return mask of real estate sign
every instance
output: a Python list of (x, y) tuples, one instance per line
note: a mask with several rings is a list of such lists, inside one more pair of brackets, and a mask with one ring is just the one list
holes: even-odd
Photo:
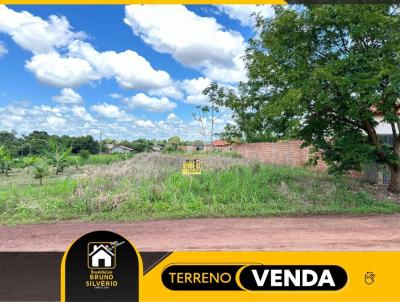
[(201, 174), (201, 164), (200, 160), (196, 159), (193, 160), (185, 160), (187, 161), (182, 164), (182, 175), (197, 175)]

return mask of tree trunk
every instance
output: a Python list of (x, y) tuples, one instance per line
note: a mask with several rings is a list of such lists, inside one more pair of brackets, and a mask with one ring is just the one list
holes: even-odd
[(388, 189), (389, 192), (395, 193), (399, 193), (400, 191), (400, 167), (398, 166), (389, 166), (390, 174), (390, 181)]

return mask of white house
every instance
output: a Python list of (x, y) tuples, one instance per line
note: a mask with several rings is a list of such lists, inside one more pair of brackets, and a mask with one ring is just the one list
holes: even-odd
[(107, 143), (106, 148), (109, 154), (110, 153), (130, 153), (134, 152), (134, 149), (130, 148), (126, 146), (113, 144), (108, 144)]
[[(386, 165), (377, 165), (373, 164), (368, 166), (364, 167), (364, 176), (367, 181), (371, 183), (385, 184), (389, 183), (390, 178), (390, 174)], [(376, 109), (372, 108), (372, 110), (374, 113), (374, 120), (379, 124), (375, 128), (377, 134), (382, 138), (385, 143), (392, 145), (393, 143), (393, 136), (392, 127), (390, 123), (384, 122), (384, 116), (379, 112)], [(396, 123), (395, 128), (397, 133), (399, 133), (399, 129)], [(396, 114), (400, 115), (400, 111)]]
[[(109, 250), (102, 244), (98, 245), (93, 245), (93, 250), (89, 255), (90, 262), (90, 266), (94, 268), (99, 267), (103, 268), (112, 267), (113, 265), (113, 261), (114, 253), (113, 253)], [(104, 262), (100, 264), (100, 262)]]

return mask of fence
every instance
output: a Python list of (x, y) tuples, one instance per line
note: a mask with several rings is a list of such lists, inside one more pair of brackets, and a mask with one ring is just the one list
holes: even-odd
[[(244, 158), (258, 160), (262, 162), (276, 165), (297, 166), (303, 166), (308, 163), (311, 156), (310, 149), (309, 147), (301, 148), (302, 141), (296, 140), (291, 141), (270, 142), (241, 144), (234, 144), (224, 147), (224, 151), (232, 151), (241, 154)], [(323, 161), (319, 161), (315, 169), (320, 171), (324, 171), (328, 168)]]

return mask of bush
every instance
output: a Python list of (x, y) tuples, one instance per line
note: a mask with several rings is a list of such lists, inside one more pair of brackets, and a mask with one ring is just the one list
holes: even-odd
[(81, 150), (79, 153), (80, 158), (84, 161), (88, 160), (90, 158), (90, 154), (92, 154), (87, 150)]

